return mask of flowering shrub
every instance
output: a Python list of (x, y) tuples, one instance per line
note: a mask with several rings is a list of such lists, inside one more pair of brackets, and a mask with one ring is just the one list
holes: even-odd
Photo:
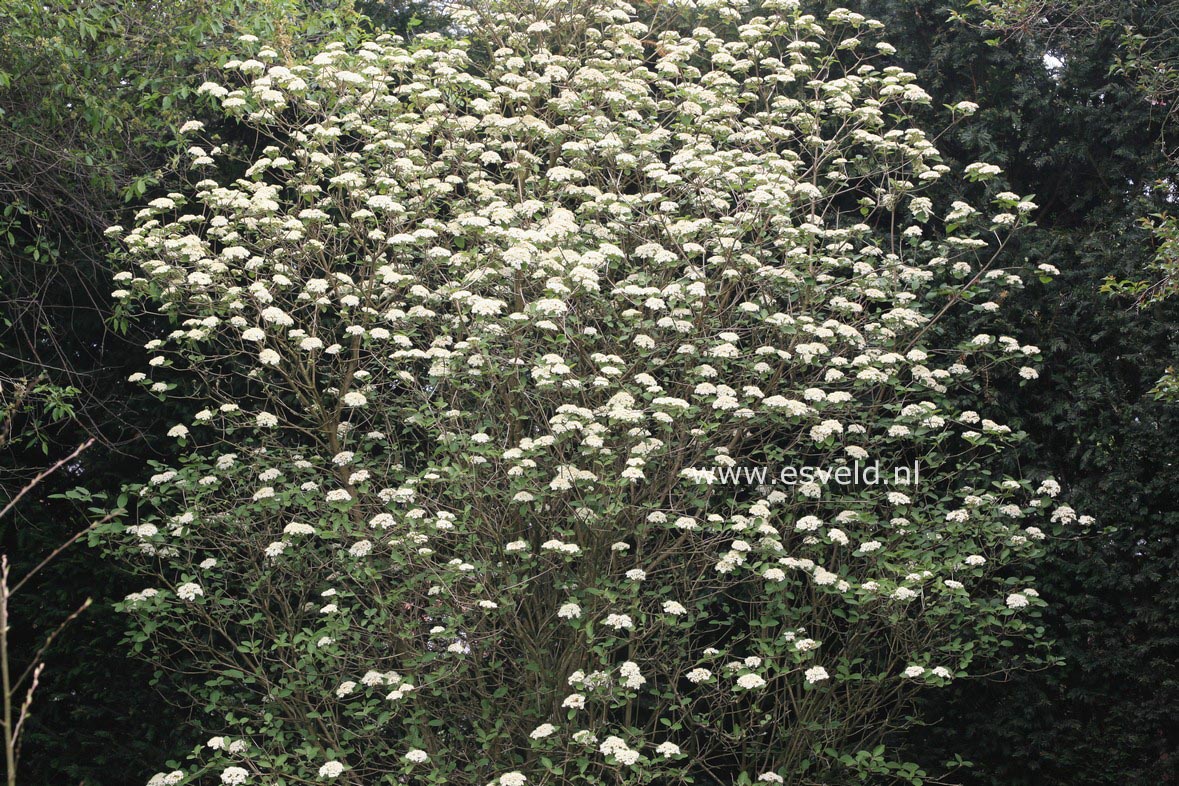
[[(438, 37), (329, 47), (307, 64), (281, 66), (268, 48), (227, 65), (238, 88), (209, 83), (201, 89), (266, 140), (239, 180), (216, 177), (219, 149), (193, 141), (192, 167), (211, 176), (149, 205), (122, 238), (131, 268), (118, 276), (125, 304), (155, 304), (178, 323), (138, 381), (161, 393), (191, 391), (208, 405), (171, 432), (192, 452), (132, 490), (134, 515), (116, 539), (154, 582), (122, 604), (135, 620), (134, 644), (207, 675), (195, 698), (224, 723), (191, 770), (155, 776), (160, 784), (201, 777), (225, 783), (482, 784), (844, 781), (854, 773), (883, 782), (921, 777), (878, 743), (908, 719), (910, 697), (986, 667), (1013, 640), (1036, 652), (1038, 595), (1020, 571), (1049, 532), (1075, 524), (1076, 513), (1052, 502), (1060, 487), (1001, 476), (997, 469), (1018, 434), (970, 409), (983, 373), (1034, 373), (1037, 348), (984, 333), (962, 344), (941, 345), (940, 316), (970, 309), (985, 326), (995, 293), (1021, 284), (990, 242), (1021, 222), (1034, 205), (1013, 194), (995, 194), (991, 216), (963, 202), (938, 206), (923, 192), (951, 173), (909, 113), (929, 98), (874, 40), (878, 24), (841, 10), (821, 22), (781, 0), (745, 23), (719, 2), (687, 31), (647, 29), (623, 3), (564, 5), (561, 18), (504, 11), (455, 18), (491, 41), (489, 64), (477, 65), (465, 45)], [(711, 483), (718, 467), (786, 462), (815, 465), (920, 463), (921, 484), (910, 487), (744, 487)], [(964, 177), (985, 182), (996, 170), (980, 163)]]

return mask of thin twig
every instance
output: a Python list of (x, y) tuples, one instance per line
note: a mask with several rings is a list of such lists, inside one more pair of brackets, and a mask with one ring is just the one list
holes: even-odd
[(37, 475), (8, 502), (0, 512), (0, 518), (4, 518), (21, 499), (44, 479), (75, 458), (95, 442), (95, 438), (91, 437), (79, 446), (71, 453)]

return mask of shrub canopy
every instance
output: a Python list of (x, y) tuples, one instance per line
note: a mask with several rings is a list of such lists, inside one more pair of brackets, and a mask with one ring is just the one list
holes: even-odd
[[(1039, 599), (1022, 569), (1049, 532), (1075, 524), (1076, 513), (1051, 501), (1060, 488), (999, 472), (1015, 433), (975, 411), (986, 374), (1033, 376), (1038, 349), (984, 330), (1003, 293), (1021, 282), (1002, 266), (1002, 239), (1035, 205), (1011, 193), (983, 194), (997, 167), (974, 163), (948, 191), (971, 195), (944, 205), (925, 195), (932, 184), (955, 178), (911, 115), (929, 98), (876, 40), (878, 24), (842, 10), (819, 22), (782, 0), (743, 22), (729, 5), (641, 24), (625, 3), (587, 2), (456, 14), (477, 44), (434, 36), (329, 46), (307, 63), (283, 65), (262, 42), (228, 67), (230, 84), (201, 87), (262, 140), (242, 177), (192, 122), (191, 165), (207, 179), (151, 203), (122, 237), (129, 265), (116, 298), (160, 308), (178, 322), (139, 381), (164, 395), (196, 395), (208, 406), (173, 432), (192, 452), (131, 491), (135, 504), (116, 541), (154, 580), (122, 604), (137, 623), (131, 639), (170, 666), (209, 677), (194, 697), (224, 726), (194, 765), (228, 783), (451, 783), (845, 782), (854, 773), (884, 782), (920, 777), (881, 743), (907, 722), (914, 693), (993, 667), (1009, 644), (1037, 658)], [(844, 484), (822, 474), (797, 486), (772, 482), (782, 466), (834, 468), (919, 466), (916, 485)], [(943, 345), (937, 321), (949, 312), (974, 314), (981, 327), (972, 341)]]

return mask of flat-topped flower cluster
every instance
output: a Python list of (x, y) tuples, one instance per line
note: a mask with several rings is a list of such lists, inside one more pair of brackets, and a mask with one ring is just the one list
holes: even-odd
[[(641, 783), (703, 776), (794, 783), (805, 759), (829, 768), (882, 738), (914, 692), (969, 675), (1015, 638), (1034, 646), (1038, 595), (1018, 568), (1038, 554), (1046, 534), (1076, 527), (1079, 516), (1053, 501), (1061, 489), (1001, 474), (1015, 432), (985, 417), (976, 388), (982, 373), (1034, 379), (1038, 348), (985, 331), (1002, 291), (1022, 285), (1018, 272), (1002, 268), (1001, 240), (1036, 208), (1019, 195), (984, 191), (997, 168), (973, 164), (958, 185), (980, 201), (935, 201), (935, 184), (955, 177), (910, 112), (930, 99), (874, 40), (879, 24), (842, 10), (821, 21), (780, 0), (750, 20), (731, 2), (709, 2), (650, 28), (623, 2), (571, 3), (534, 17), (504, 9), (455, 17), (489, 48), (485, 65), (464, 44), (437, 36), (328, 47), (308, 63), (285, 64), (263, 47), (200, 89), (264, 140), (239, 180), (221, 175), (233, 149), (198, 139), (202, 124), (189, 124), (193, 188), (152, 200), (130, 229), (116, 228), (129, 265), (115, 294), (128, 308), (157, 307), (178, 322), (137, 382), (161, 393), (199, 395), (204, 408), (171, 432), (192, 452), (134, 489), (138, 516), (119, 538), (154, 581), (123, 603), (161, 659), (180, 652), (209, 671), (200, 699), (225, 719), (199, 765), (229, 784), (335, 780), (348, 783)], [(714, 466), (782, 462), (922, 464), (921, 488), (744, 488), (697, 482)], [(949, 312), (975, 320), (979, 332), (951, 339), (941, 325)]]

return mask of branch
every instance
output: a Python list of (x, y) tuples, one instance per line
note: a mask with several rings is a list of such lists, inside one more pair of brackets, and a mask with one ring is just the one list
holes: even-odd
[(16, 593), (22, 586), (45, 566), (54, 559), (63, 551), (78, 540), (92, 529), (111, 520), (115, 515), (114, 511), (100, 519), (91, 523), (85, 528), (77, 532), (55, 549), (20, 579), (8, 592), (10, 597)]
[(8, 514), (23, 497), (47, 477), (75, 458), (95, 442), (95, 438), (91, 437), (83, 443), (71, 453), (40, 473), (35, 477), (10, 500), (0, 512), (0, 519)]
[[(41, 659), (57, 636), (71, 623), (81, 615), (92, 603), (92, 599), (88, 598), (65, 619), (57, 627), (47, 638), (35, 654), (31, 662), (13, 684), (13, 690), (18, 690), (21, 685), (29, 676), (30, 672), (34, 672), (34, 687), (37, 679), (37, 675), (44, 666)], [(32, 688), (29, 689), (31, 696)]]

